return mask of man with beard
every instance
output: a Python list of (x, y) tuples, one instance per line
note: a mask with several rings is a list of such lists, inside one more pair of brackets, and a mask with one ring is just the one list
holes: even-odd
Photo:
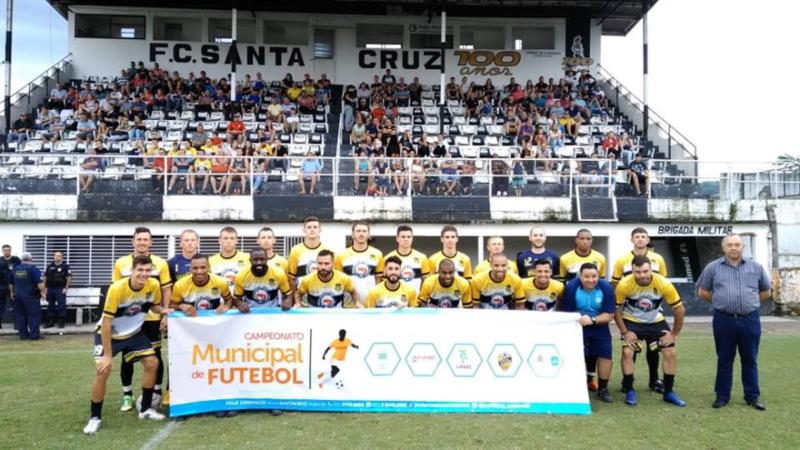
[(268, 258), (265, 251), (259, 247), (251, 251), (250, 255), (249, 266), (236, 275), (234, 283), (234, 294), (237, 306), (245, 313), (251, 308), (266, 307), (276, 307), (280, 306), (285, 310), (291, 308), (292, 304), (291, 290), (289, 286), (288, 277), (279, 267), (270, 266), (267, 262)]
[(538, 259), (533, 264), (534, 276), (522, 279), (522, 284), (526, 299), (525, 304), (526, 309), (534, 311), (540, 311), (544, 312), (557, 310), (563, 295), (564, 287), (562, 283), (551, 278), (553, 273), (551, 261), (547, 259)]
[(549, 261), (552, 269), (552, 273), (557, 277), (560, 271), (559, 260), (559, 255), (545, 247), (547, 238), (545, 230), (541, 227), (536, 226), (531, 228), (529, 235), (529, 241), (531, 245), (531, 249), (517, 253), (517, 261), (518, 274), (523, 278), (533, 277), (536, 270), (535, 263), (542, 259)]
[(471, 282), (473, 308), (490, 309), (524, 309), (525, 298), (521, 280), (517, 275), (508, 270), (508, 261), (506, 256), (501, 253), (490, 256), (491, 270), (475, 275)]
[(317, 307), (326, 308), (343, 307), (346, 293), (350, 294), (354, 304), (360, 308), (364, 306), (350, 277), (342, 272), (333, 269), (334, 261), (334, 252), (324, 249), (317, 254), (316, 263), (316, 270), (301, 279), (297, 288), (294, 293), (295, 299), (293, 304), (305, 307)]
[(410, 285), (401, 282), (401, 259), (395, 255), (386, 259), (384, 267), (384, 280), (369, 291), (367, 298), (365, 307), (370, 308), (397, 307), (417, 307), (417, 295), (415, 289)]
[(400, 225), (397, 229), (396, 236), (397, 248), (388, 254), (386, 260), (391, 257), (398, 257), (401, 261), (401, 271), (400, 275), (403, 282), (413, 287), (416, 292), (420, 292), (423, 279), (427, 277), (430, 272), (428, 258), (422, 253), (413, 248), (413, 231), (411, 227), (407, 225)]
[[(366, 299), (371, 290), (375, 287), (383, 272), (384, 258), (381, 251), (369, 245), (370, 231), (369, 223), (362, 221), (354, 222), (351, 228), (352, 236), (352, 245), (336, 256), (335, 269), (343, 272), (350, 277), (361, 299)], [(346, 304), (349, 308), (354, 305)]]
[(437, 275), (426, 278), (422, 284), (419, 296), (419, 301), (423, 306), (443, 308), (472, 308), (472, 300), (469, 281), (456, 275), (455, 265), (452, 260), (446, 259), (441, 261)]
[(225, 279), (209, 272), (209, 264), (207, 255), (195, 254), (191, 259), (190, 276), (183, 277), (173, 287), (171, 301), (173, 308), (181, 311), (190, 317), (195, 317), (198, 310), (214, 310), (219, 314), (223, 313), (231, 306), (233, 299)]

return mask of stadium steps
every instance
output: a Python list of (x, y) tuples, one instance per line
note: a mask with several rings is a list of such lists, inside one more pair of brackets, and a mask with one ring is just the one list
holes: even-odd
[(325, 136), (325, 147), (323, 152), (323, 156), (330, 157), (337, 157), (338, 136), (340, 120), (341, 120), (341, 101), (343, 93), (343, 85), (331, 84), (331, 97), (329, 100), (329, 111), (327, 116), (328, 132)]

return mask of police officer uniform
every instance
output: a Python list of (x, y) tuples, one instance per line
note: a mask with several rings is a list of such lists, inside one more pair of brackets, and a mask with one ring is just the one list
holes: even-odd
[(15, 319), (20, 338), (24, 340), (28, 339), (32, 340), (36, 340), (40, 338), (40, 333), (39, 329), (41, 318), (41, 307), (40, 303), (41, 295), (39, 288), (41, 281), (41, 273), (39, 269), (28, 260), (23, 260), (21, 264), (17, 265), (12, 271), (11, 282), (13, 286)]
[(69, 265), (63, 261), (57, 265), (54, 260), (47, 267), (45, 273), (46, 296), (48, 304), (47, 314), (49, 318), (45, 328), (53, 327), (57, 317), (59, 328), (64, 328), (66, 313), (66, 295), (65, 290), (68, 286), (68, 282), (72, 275)]

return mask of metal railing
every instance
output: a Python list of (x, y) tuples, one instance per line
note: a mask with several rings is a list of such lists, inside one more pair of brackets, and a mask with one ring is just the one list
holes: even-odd
[[(285, 197), (302, 195), (394, 197), (413, 196), (445, 197), (456, 196), (489, 197), (550, 197), (573, 198), (581, 185), (581, 197), (592, 196), (596, 184), (598, 196), (637, 196), (631, 171), (623, 167), (612, 168), (613, 160), (577, 158), (552, 159), (530, 158), (367, 158), (226, 156), (102, 155), (69, 153), (65, 154), (8, 154), (0, 156), (0, 188), (3, 193), (51, 194), (178, 195), (236, 195)], [(713, 198), (729, 200), (776, 198), (800, 198), (800, 172), (786, 170), (772, 163), (699, 162), (692, 160), (648, 160), (640, 192), (653, 198)], [(700, 176), (692, 171), (700, 165)]]
[[(697, 146), (682, 133), (674, 127), (665, 119), (648, 105), (648, 111), (649, 125), (653, 125), (667, 135), (668, 147), (671, 147), (673, 141), (683, 148), (687, 155), (696, 160), (697, 158)], [(601, 79), (609, 84), (616, 92), (616, 98), (613, 99), (616, 106), (620, 107), (619, 98), (620, 94), (635, 108), (641, 113), (644, 111), (644, 101), (641, 99), (612, 75), (605, 68), (598, 64), (597, 67), (597, 74)], [(671, 157), (671, 148), (669, 148), (669, 153)]]
[[(69, 53), (35, 77), (27, 84), (11, 94), (10, 98), (12, 106), (17, 104), (21, 100), (26, 97), (30, 98), (33, 91), (44, 84), (47, 89), (47, 83), (53, 76), (59, 74), (68, 65), (72, 63), (72, 53)], [(0, 116), (5, 116), (5, 100), (0, 97)]]

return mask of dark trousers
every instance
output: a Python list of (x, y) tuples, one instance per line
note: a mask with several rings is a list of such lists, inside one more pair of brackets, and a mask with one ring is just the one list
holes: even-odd
[(760, 395), (758, 381), (757, 358), (761, 332), (760, 318), (759, 311), (755, 310), (750, 314), (742, 316), (736, 316), (724, 313), (720, 311), (715, 311), (712, 324), (718, 361), (715, 388), (717, 399), (729, 400), (731, 395), (733, 371), (733, 367), (737, 350), (741, 359), (741, 375), (745, 399), (750, 400), (757, 399)]
[(20, 339), (39, 339), (40, 335), (41, 309), (40, 300), (32, 296), (22, 296), (18, 294), (15, 297), (15, 317)]
[(7, 285), (3, 285), (0, 289), (0, 322), (2, 322), (6, 310), (6, 306), (10, 299), (9, 294), (9, 289)]
[(63, 288), (47, 288), (47, 292), (46, 296), (48, 304), (47, 315), (49, 320), (54, 320), (56, 317), (64, 319), (66, 316), (66, 295), (63, 291)]

